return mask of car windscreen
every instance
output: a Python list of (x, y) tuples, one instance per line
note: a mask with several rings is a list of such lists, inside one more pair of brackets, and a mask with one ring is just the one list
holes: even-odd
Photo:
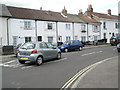
[(25, 43), (25, 45), (24, 43), (20, 49), (34, 49), (36, 45), (33, 43)]
[(70, 42), (66, 41), (61, 45), (68, 45), (69, 43)]

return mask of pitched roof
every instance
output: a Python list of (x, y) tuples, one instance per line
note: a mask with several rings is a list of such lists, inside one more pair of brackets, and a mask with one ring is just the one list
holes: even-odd
[(11, 14), (13, 18), (29, 19), (38, 20), (42, 20), (46, 21), (44, 20), (51, 21), (55, 21), (68, 22), (72, 22), (72, 21), (62, 16), (61, 13), (57, 12), (47, 11), (39, 10), (31, 9), (23, 8), (15, 7), (7, 6), (7, 7)]
[(7, 8), (4, 4), (0, 4), (0, 16), (8, 17), (12, 16), (11, 15), (8, 9)]
[(100, 22), (88, 16), (83, 15), (79, 15), (81, 16), (79, 17), (87, 23), (100, 23)]
[(118, 20), (118, 16), (105, 14), (102, 13), (92, 12), (92, 15), (94, 15), (100, 18), (109, 19)]
[(85, 22), (81, 19), (80, 18), (78, 15), (72, 14), (67, 14), (67, 18), (68, 18), (74, 22), (79, 23)]

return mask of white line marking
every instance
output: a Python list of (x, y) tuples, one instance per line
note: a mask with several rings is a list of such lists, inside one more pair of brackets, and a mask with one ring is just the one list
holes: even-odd
[(104, 51), (99, 51), (95, 53), (100, 53)]
[(5, 64), (11, 63), (14, 62), (18, 60), (13, 60), (8, 62), (2, 63)]
[(90, 55), (95, 53), (97, 52), (91, 52), (93, 53), (82, 54), (82, 56)]
[(97, 53), (100, 53), (104, 51), (99, 51), (97, 52), (93, 52), (85, 54), (82, 54), (82, 56), (85, 56)]
[(34, 66), (24, 66), (26, 67), (22, 67), (21, 69), (25, 69), (33, 67)]
[(45, 63), (50, 63), (59, 62), (67, 59), (68, 58), (64, 58), (62, 59), (56, 60), (48, 62)]
[(115, 50), (116, 50), (116, 48), (112, 49)]

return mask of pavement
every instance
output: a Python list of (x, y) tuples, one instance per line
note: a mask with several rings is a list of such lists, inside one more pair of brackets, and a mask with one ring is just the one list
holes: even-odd
[(75, 89), (75, 87), (78, 88), (118, 88), (118, 57), (116, 57), (116, 58), (108, 60), (102, 63), (95, 66), (95, 67), (88, 71), (78, 78), (76, 82), (74, 83), (77, 83), (73, 85), (74, 87)]

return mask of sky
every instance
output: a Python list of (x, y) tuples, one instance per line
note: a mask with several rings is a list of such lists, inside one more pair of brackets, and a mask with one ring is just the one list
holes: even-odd
[(118, 3), (120, 0), (0, 0), (0, 4), (5, 4), (9, 6), (21, 7), (26, 8), (36, 9), (40, 9), (41, 6), (43, 10), (48, 10), (57, 12), (61, 12), (64, 7), (65, 6), (67, 10), (68, 13), (74, 14), (78, 14), (78, 13), (81, 8), (84, 13), (87, 9), (89, 4), (91, 4), (93, 8), (93, 11), (96, 12), (103, 13), (107, 13), (107, 10), (110, 9), (111, 9), (111, 13), (114, 15), (118, 15), (118, 5), (119, 7)]

